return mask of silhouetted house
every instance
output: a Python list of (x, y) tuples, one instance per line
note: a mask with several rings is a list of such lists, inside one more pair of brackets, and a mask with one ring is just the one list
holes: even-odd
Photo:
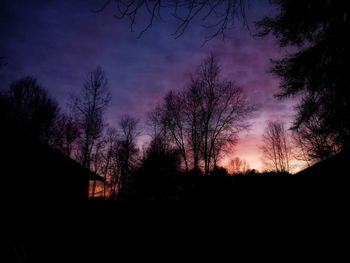
[(56, 207), (61, 206), (66, 207), (79, 205), (83, 202), (88, 199), (89, 181), (95, 180), (100, 181), (104, 179), (62, 153), (46, 144), (32, 137), (19, 133), (11, 134), (7, 132), (1, 132), (0, 145), (1, 155), (0, 155), (2, 191), (6, 195), (6, 199), (9, 206), (41, 207), (44, 206)]
[(346, 150), (339, 153), (327, 159), (317, 163), (295, 174), (295, 176), (318, 177), (334, 178), (339, 178), (339, 179), (343, 177), (348, 169), (349, 169), (350, 161), (350, 150)]
[(335, 155), (327, 159), (313, 165), (295, 174), (294, 176), (297, 180), (299, 189), (303, 189), (309, 198), (312, 197), (315, 203), (318, 203), (323, 205), (338, 206), (347, 204), (349, 187), (348, 173), (350, 161), (350, 151), (346, 150)]

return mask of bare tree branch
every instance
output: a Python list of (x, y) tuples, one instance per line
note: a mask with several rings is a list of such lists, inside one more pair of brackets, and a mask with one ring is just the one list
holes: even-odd
[(156, 19), (161, 19), (161, 14), (162, 10), (170, 10), (174, 18), (179, 22), (175, 30), (172, 34), (175, 38), (181, 37), (186, 31), (191, 23), (198, 18), (205, 24), (202, 25), (206, 28), (214, 29), (214, 33), (208, 35), (205, 39), (203, 45), (210, 40), (220, 35), (224, 38), (226, 32), (230, 25), (234, 25), (234, 20), (238, 19), (242, 21), (243, 26), (248, 27), (246, 15), (246, 7), (249, 0), (215, 0), (217, 1), (205, 0), (198, 1), (194, 0), (113, 0), (108, 0), (103, 3), (101, 7), (92, 11), (95, 12), (102, 12), (114, 2), (116, 11), (114, 15), (115, 18), (120, 19), (128, 18), (130, 22), (131, 31), (134, 32), (137, 18), (141, 16), (141, 13), (148, 15), (148, 21), (144, 27), (141, 30), (138, 37), (140, 37), (148, 30), (152, 27)]
[(268, 121), (265, 131), (263, 135), (263, 144), (261, 147), (263, 154), (264, 162), (268, 168), (274, 170), (279, 173), (287, 172), (291, 172), (291, 166), (290, 164), (293, 157), (292, 152), (292, 148), (291, 144), (290, 139), (285, 128), (285, 124), (281, 121)]

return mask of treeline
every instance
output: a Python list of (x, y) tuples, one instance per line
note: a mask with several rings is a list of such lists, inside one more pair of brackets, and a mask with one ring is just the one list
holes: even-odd
[[(55, 100), (49, 96), (47, 90), (41, 86), (34, 77), (25, 77), (12, 83), (8, 89), (1, 93), (0, 100), (1, 123), (4, 125), (4, 129), (11, 129), (27, 133), (39, 140), (50, 145), (105, 178), (107, 184), (99, 187), (100, 195), (106, 196), (117, 192), (132, 169), (135, 162), (134, 157), (138, 150), (136, 146), (136, 119), (129, 116), (122, 117), (118, 124), (118, 130), (107, 126), (103, 117), (111, 98), (107, 79), (101, 67), (97, 67), (88, 73), (81, 91), (69, 101), (67, 113), (62, 111)], [(96, 188), (96, 182), (91, 187), (91, 196), (95, 196)]]
[[(147, 121), (147, 131), (140, 131), (139, 122), (135, 117), (124, 115), (114, 127), (107, 125), (104, 119), (104, 114), (111, 100), (111, 95), (107, 78), (101, 67), (97, 67), (87, 74), (82, 88), (79, 93), (72, 97), (68, 103), (68, 109), (64, 113), (56, 101), (48, 95), (47, 90), (41, 86), (35, 78), (28, 76), (13, 82), (7, 90), (1, 93), (0, 99), (1, 115), (1, 121), (5, 126), (25, 132), (54, 147), (106, 179), (106, 183), (102, 185), (96, 185), (96, 181), (91, 187), (91, 196), (115, 196), (122, 189), (128, 192), (133, 180), (131, 174), (145, 174), (157, 177), (157, 173), (162, 174), (195, 171), (208, 175), (216, 166), (225, 151), (237, 143), (238, 133), (248, 127), (247, 119), (254, 108), (248, 102), (241, 89), (232, 82), (221, 78), (219, 64), (214, 57), (210, 56), (201, 63), (194, 72), (188, 85), (182, 91), (170, 91), (148, 116)], [(150, 137), (149, 145), (141, 152), (138, 146), (138, 138), (143, 133), (148, 133)]]
[[(153, 198), (168, 198), (183, 184), (178, 182), (179, 178), (185, 178), (186, 184), (198, 175), (229, 177), (289, 174), (293, 168), (293, 160), (303, 160), (309, 165), (324, 156), (317, 156), (304, 145), (308, 141), (297, 130), (289, 131), (282, 120), (274, 120), (267, 123), (260, 147), (263, 154), (264, 166), (267, 172), (262, 173), (249, 169), (249, 163), (237, 157), (229, 161), (226, 169), (219, 166), (221, 160), (232, 153), (240, 132), (246, 130), (249, 126), (248, 120), (255, 108), (245, 96), (241, 88), (234, 83), (221, 77), (219, 64), (215, 56), (210, 56), (200, 63), (183, 89), (169, 91), (148, 115), (146, 122), (147, 130), (140, 130), (139, 120), (129, 115), (123, 115), (117, 123), (108, 125), (103, 117), (112, 99), (107, 78), (101, 67), (97, 67), (87, 74), (80, 92), (71, 97), (66, 112), (62, 111), (55, 100), (49, 96), (47, 91), (32, 77), (26, 77), (12, 83), (9, 88), (0, 94), (0, 121), (6, 127), (25, 132), (50, 145), (105, 178), (105, 183), (93, 182), (90, 188), (91, 197), (101, 196), (105, 198), (121, 198), (136, 192), (142, 196)], [(149, 144), (141, 150), (139, 146), (139, 136), (149, 134)], [(317, 147), (317, 143), (308, 146)]]

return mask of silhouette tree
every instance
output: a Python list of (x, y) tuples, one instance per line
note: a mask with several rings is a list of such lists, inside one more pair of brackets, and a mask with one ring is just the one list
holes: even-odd
[(56, 125), (59, 118), (59, 108), (57, 102), (50, 97), (45, 89), (39, 84), (35, 78), (31, 77), (24, 77), (12, 83), (8, 89), (0, 95), (2, 107), (0, 114), (7, 125), (26, 132), (45, 142), (50, 143), (53, 136)]
[(78, 96), (74, 98), (74, 110), (78, 123), (80, 135), (81, 135), (78, 141), (78, 159), (82, 164), (88, 168), (90, 168), (91, 162), (91, 157), (93, 150), (96, 145), (97, 140), (101, 137), (103, 129), (103, 114), (110, 101), (111, 96), (108, 90), (108, 83), (104, 72), (101, 67), (98, 66), (92, 71), (88, 73), (83, 88)]
[(185, 166), (186, 171), (188, 171), (189, 167), (186, 149), (185, 126), (186, 124), (184, 118), (184, 111), (182, 110), (183, 104), (183, 99), (180, 93), (176, 94), (171, 91), (165, 96), (164, 100), (165, 114), (163, 119), (173, 142), (177, 147), (182, 158)]
[(299, 132), (305, 142), (303, 147), (307, 147), (311, 158), (323, 159), (335, 152), (349, 147), (350, 139), (350, 119), (345, 116), (350, 116), (350, 98), (349, 83), (350, 69), (349, 65), (350, 61), (349, 21), (348, 20), (349, 8), (346, 2), (325, 0), (315, 1), (311, 0), (301, 1), (283, 0), (285, 1), (272, 1), (279, 7), (280, 13), (275, 17), (266, 17), (257, 24), (260, 29), (260, 35), (265, 36), (271, 33), (277, 38), (281, 47), (297, 47), (297, 52), (275, 62), (272, 72), (283, 80), (280, 85), (282, 92), (276, 96), (282, 99), (297, 95), (302, 97), (292, 129)]
[(121, 170), (124, 160), (124, 151), (122, 148), (124, 145), (121, 138), (116, 128), (109, 127), (106, 131), (103, 139), (104, 143), (104, 148), (101, 154), (100, 167), (101, 165), (101, 174), (104, 178), (105, 182), (103, 186), (103, 195), (105, 198), (108, 197), (112, 199), (116, 197), (120, 188), (121, 184)]
[(309, 165), (314, 163), (320, 160), (326, 159), (340, 150), (333, 133), (328, 132), (324, 132), (324, 128), (319, 120), (317, 116), (313, 116), (308, 122), (301, 124), (297, 130), (293, 132), (293, 140), (297, 150), (296, 154), (296, 158), (300, 160), (304, 161)]
[(292, 140), (294, 148), (294, 153), (293, 155), (295, 159), (301, 161), (305, 162), (308, 167), (312, 165), (315, 161), (311, 158), (309, 153), (307, 152), (307, 148), (305, 139), (303, 137), (305, 136), (297, 132), (292, 132)]
[(215, 58), (211, 54), (198, 68), (196, 74), (196, 79), (195, 83), (199, 85), (201, 97), (200, 105), (203, 135), (202, 149), (201, 152), (203, 157), (205, 169), (205, 174), (208, 174), (213, 165), (214, 155), (219, 155), (223, 145), (235, 143), (239, 132), (248, 128), (248, 124), (246, 123), (246, 119), (253, 110), (253, 108), (247, 101), (243, 94), (242, 90), (230, 81), (220, 79), (220, 68)]
[(68, 115), (62, 114), (59, 119), (57, 123), (57, 127), (55, 128), (55, 132), (53, 137), (53, 146), (58, 149), (65, 154), (70, 157), (73, 157), (73, 152), (77, 151), (76, 150), (75, 148), (77, 140), (80, 137), (78, 124), (77, 122), (72, 116)]
[[(102, 136), (96, 140), (91, 156), (91, 162), (90, 169), (94, 172), (102, 175), (104, 171), (103, 162), (105, 146), (105, 141), (103, 137)], [(92, 184), (91, 191), (91, 195), (89, 195), (93, 198), (95, 197), (97, 185), (97, 181), (95, 179)], [(99, 186), (99, 196), (103, 196), (103, 189)]]
[(164, 116), (163, 105), (159, 104), (155, 107), (155, 108), (148, 113), (146, 123), (148, 127), (149, 133), (149, 135), (153, 141), (153, 139), (162, 137), (165, 142), (169, 141), (168, 140), (167, 137), (168, 132), (167, 131), (167, 127), (165, 119), (164, 121)]
[(189, 141), (189, 147), (192, 154), (193, 166), (193, 171), (199, 171), (200, 169), (201, 152), (203, 140), (203, 131), (204, 133), (203, 124), (203, 117), (201, 105), (202, 105), (202, 94), (201, 87), (197, 80), (192, 79), (191, 83), (187, 90), (184, 93), (184, 97), (185, 99), (183, 105), (184, 113), (186, 122), (188, 123), (187, 128), (187, 134)]
[(169, 200), (176, 191), (176, 178), (180, 169), (181, 159), (179, 151), (175, 148), (168, 145), (164, 138), (160, 136), (152, 139), (142, 159), (140, 166), (135, 175), (136, 191), (141, 200), (149, 200), (164, 201)]
[(138, 152), (137, 143), (137, 139), (140, 134), (138, 127), (138, 120), (128, 115), (124, 115), (119, 122), (119, 126), (120, 132), (118, 143), (118, 154), (120, 169), (121, 187), (126, 187), (128, 182), (129, 177), (131, 173), (134, 169), (137, 163), (137, 156)]
[[(107, 183), (109, 182), (110, 187), (109, 196), (111, 196), (115, 192), (114, 185), (118, 182), (119, 169), (117, 159), (117, 155), (118, 135), (116, 129), (112, 128), (108, 128), (104, 137), (105, 150), (102, 153), (101, 167), (102, 165), (102, 173), (101, 173), (105, 180), (103, 187), (103, 197), (107, 197)], [(106, 178), (109, 177), (109, 181), (108, 178)]]
[(154, 110), (150, 112), (148, 119), (148, 124), (152, 131), (151, 138), (158, 141), (162, 138), (162, 143), (167, 145), (169, 147), (176, 147), (178, 150), (183, 162), (186, 171), (189, 171), (189, 155), (188, 146), (191, 142), (191, 139), (188, 133), (189, 126), (191, 126), (191, 120), (187, 118), (184, 104), (187, 103), (184, 92), (178, 92), (170, 91), (164, 98), (163, 103), (156, 106)]
[(163, 10), (169, 12), (178, 22), (175, 32), (173, 34), (176, 38), (182, 35), (193, 21), (198, 17), (205, 23), (204, 26), (213, 30), (211, 34), (207, 36), (207, 41), (208, 40), (221, 35), (223, 38), (227, 29), (234, 24), (234, 19), (240, 19), (245, 26), (246, 22), (246, 18), (245, 11), (248, 1), (244, 0), (211, 1), (209, 0), (200, 1), (188, 0), (174, 0), (170, 1), (166, 0), (142, 0), (144, 1), (128, 0), (124, 1), (118, 0), (106, 0), (102, 6), (95, 10), (95, 12), (101, 12), (114, 3), (116, 13), (115, 11), (114, 17), (118, 19), (122, 19), (126, 18), (130, 19), (131, 25), (131, 31), (134, 31), (136, 25), (136, 21), (138, 17), (144, 16), (148, 17), (148, 21), (140, 32), (140, 36), (146, 31), (152, 27), (154, 22), (159, 19), (162, 19), (161, 13)]
[(287, 132), (285, 128), (285, 124), (281, 121), (269, 121), (263, 135), (263, 144), (261, 147), (263, 154), (264, 161), (268, 168), (271, 168), (277, 172), (277, 173), (290, 172), (290, 162), (292, 158), (292, 150), (290, 140)]
[(228, 170), (230, 174), (244, 174), (248, 172), (249, 170), (249, 165), (246, 160), (243, 160), (238, 157), (235, 158), (231, 160), (230, 161), (228, 165)]
[(210, 170), (216, 165), (225, 147), (234, 145), (239, 132), (247, 128), (246, 119), (253, 109), (244, 96), (242, 90), (231, 82), (220, 79), (220, 68), (214, 56), (210, 56), (199, 66), (189, 86), (182, 91), (177, 93), (173, 92), (168, 93), (162, 104), (158, 105), (155, 111), (151, 113), (152, 121), (152, 129), (157, 130), (166, 141), (177, 148), (183, 160), (187, 172), (189, 169), (189, 160), (192, 156), (193, 169), (198, 170), (200, 166), (200, 160), (203, 160), (205, 173), (209, 174)]

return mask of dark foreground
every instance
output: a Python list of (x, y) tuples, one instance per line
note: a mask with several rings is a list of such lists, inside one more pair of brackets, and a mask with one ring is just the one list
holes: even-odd
[[(221, 251), (220, 256), (225, 251), (231, 255), (237, 247), (232, 244), (233, 240), (237, 240), (247, 248), (254, 241), (259, 240), (259, 247), (269, 244), (277, 251), (272, 254), (276, 256), (287, 247), (286, 243), (295, 238), (299, 248), (304, 247), (310, 252), (310, 245), (327, 244), (327, 252), (330, 248), (330, 243), (337, 244), (344, 238), (346, 225), (348, 225), (349, 189), (347, 172), (343, 169), (349, 159), (348, 152), (296, 175), (264, 175), (228, 176), (216, 174), (212, 176), (194, 175), (181, 175), (175, 178), (155, 183), (143, 182), (135, 185), (134, 191), (123, 193), (115, 200), (94, 199), (80, 202), (70, 202), (65, 198), (49, 199), (19, 195), (11, 199), (7, 198), (2, 211), (4, 231), (2, 236), (5, 240), (4, 251), (1, 255), (1, 262), (118, 262), (123, 257), (133, 261), (141, 255), (147, 261), (155, 259), (164, 260), (189, 253), (203, 256), (209, 252)], [(288, 259), (299, 250), (282, 254)], [(199, 243), (201, 250), (194, 249)], [(272, 238), (273, 245), (266, 241)], [(321, 245), (315, 253), (320, 253)], [(161, 253), (167, 253), (164, 258)]]
[[(160, 260), (193, 255), (192, 253), (204, 256), (208, 252), (221, 251), (217, 246), (226, 245), (225, 250), (229, 254), (236, 249), (231, 242), (236, 238), (243, 242), (252, 242), (252, 238), (267, 237), (282, 241), (291, 235), (298, 238), (299, 244), (307, 245), (301, 236), (312, 232), (311, 237), (317, 239), (329, 234), (341, 233), (348, 205), (348, 191), (346, 182), (338, 179), (289, 176), (285, 177), (268, 176), (266, 177), (196, 177), (189, 179), (187, 183), (181, 184), (181, 195), (165, 198), (142, 198), (136, 194), (124, 197), (114, 201), (108, 200), (91, 200), (76, 206), (64, 206), (36, 205), (23, 207), (19, 210), (14, 207), (4, 216), (10, 220), (6, 223), (5, 250), (1, 257), (1, 262), (115, 262), (127, 260), (137, 260), (140, 255), (146, 260)], [(196, 245), (201, 245), (202, 249), (195, 249)], [(267, 241), (259, 238), (262, 245)]]

